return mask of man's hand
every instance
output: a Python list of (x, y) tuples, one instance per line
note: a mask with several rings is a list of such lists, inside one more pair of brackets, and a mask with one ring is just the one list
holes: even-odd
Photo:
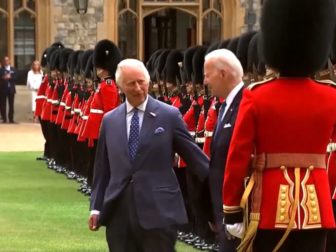
[(231, 224), (226, 224), (226, 230), (233, 236), (237, 237), (241, 239), (243, 237), (245, 230), (245, 228), (244, 223), (237, 223), (230, 225)]
[(97, 214), (93, 214), (91, 215), (90, 216), (88, 222), (89, 229), (92, 231), (97, 231), (99, 228), (99, 215)]

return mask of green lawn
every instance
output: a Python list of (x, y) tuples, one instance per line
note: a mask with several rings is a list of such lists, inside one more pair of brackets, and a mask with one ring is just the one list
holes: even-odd
[[(104, 233), (104, 228), (97, 232), (92, 232), (87, 229), (88, 207), (88, 197), (83, 196), (77, 192), (78, 182), (68, 180), (62, 175), (57, 174), (53, 171), (46, 168), (45, 162), (35, 161), (35, 157), (41, 154), (34, 152), (14, 152), (8, 153), (4, 152), (0, 152), (0, 251), (3, 252), (34, 252), (58, 252), (62, 251), (79, 252), (90, 252), (107, 251)], [(178, 252), (191, 252), (198, 251), (179, 242), (176, 247)]]

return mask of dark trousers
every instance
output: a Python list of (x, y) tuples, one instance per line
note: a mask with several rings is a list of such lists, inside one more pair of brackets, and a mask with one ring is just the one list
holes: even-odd
[(0, 95), (0, 110), (2, 119), (5, 123), (7, 120), (7, 113), (6, 115), (7, 107), (7, 100), (8, 102), (8, 107), (9, 105), (8, 114), (8, 118), (10, 122), (13, 122), (14, 118), (14, 101), (15, 93), (9, 92), (1, 92)]
[(147, 230), (143, 229), (139, 224), (134, 204), (132, 184), (129, 184), (121, 195), (116, 201), (113, 206), (114, 211), (111, 211), (106, 228), (106, 237), (109, 249), (110, 252), (171, 252), (175, 251), (175, 246), (177, 231), (175, 227), (171, 227)]
[[(292, 231), (287, 238), (278, 252), (289, 252), (293, 251), (308, 252), (324, 252), (326, 247), (327, 230), (323, 229), (311, 229), (313, 230), (308, 230)], [(258, 230), (254, 244), (254, 251), (261, 252), (269, 252), (273, 250), (284, 234), (284, 230)]]
[(39, 116), (39, 120), (41, 127), (42, 133), (45, 140), (44, 148), (44, 152), (43, 156), (46, 157), (50, 158), (50, 148), (49, 146), (50, 144), (48, 140), (48, 122), (40, 119), (42, 118)]

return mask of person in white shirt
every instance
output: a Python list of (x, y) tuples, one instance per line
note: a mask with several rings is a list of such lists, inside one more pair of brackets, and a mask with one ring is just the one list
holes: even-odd
[(38, 60), (34, 60), (31, 66), (31, 70), (28, 72), (27, 79), (27, 86), (30, 90), (31, 88), (32, 98), (32, 112), (35, 112), (35, 100), (37, 96), (37, 92), (41, 84), (43, 75), (43, 71), (42, 73), (40, 62)]

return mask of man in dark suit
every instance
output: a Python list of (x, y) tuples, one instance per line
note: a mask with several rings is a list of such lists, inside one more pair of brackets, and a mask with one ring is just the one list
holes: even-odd
[(187, 223), (187, 216), (180, 188), (173, 170), (175, 151), (188, 163), (191, 170), (200, 180), (205, 182), (208, 175), (208, 159), (194, 142), (187, 130), (178, 109), (151, 98), (148, 94), (149, 80), (149, 74), (143, 63), (134, 59), (126, 59), (119, 63), (116, 73), (116, 82), (126, 97), (126, 102), (105, 115), (100, 130), (100, 134), (97, 148), (90, 211), (89, 226), (90, 230), (97, 230), (100, 224), (106, 226), (106, 237), (110, 251), (126, 251), (131, 252), (148, 251), (174, 251), (177, 232), (176, 226)]
[(216, 125), (211, 145), (211, 154), (209, 174), (209, 181), (214, 213), (214, 218), (213, 229), (218, 232), (219, 239), (220, 251), (236, 251), (236, 247), (239, 245), (240, 239), (236, 238), (228, 233), (225, 226), (223, 226), (222, 187), (225, 165), (228, 152), (238, 110), (242, 95), (242, 91), (244, 85), (242, 81), (243, 73), (243, 69), (241, 64), (234, 54), (230, 51), (226, 49), (219, 49), (209, 53), (205, 56), (204, 71), (204, 82), (211, 90), (212, 95), (225, 99), (219, 111)]
[(0, 69), (0, 109), (2, 121), (4, 123), (8, 122), (7, 121), (6, 106), (8, 100), (9, 109), (8, 112), (8, 118), (10, 123), (15, 123), (14, 120), (14, 97), (16, 92), (15, 83), (15, 70), (10, 64), (10, 63), (8, 56), (4, 57), (2, 66)]

